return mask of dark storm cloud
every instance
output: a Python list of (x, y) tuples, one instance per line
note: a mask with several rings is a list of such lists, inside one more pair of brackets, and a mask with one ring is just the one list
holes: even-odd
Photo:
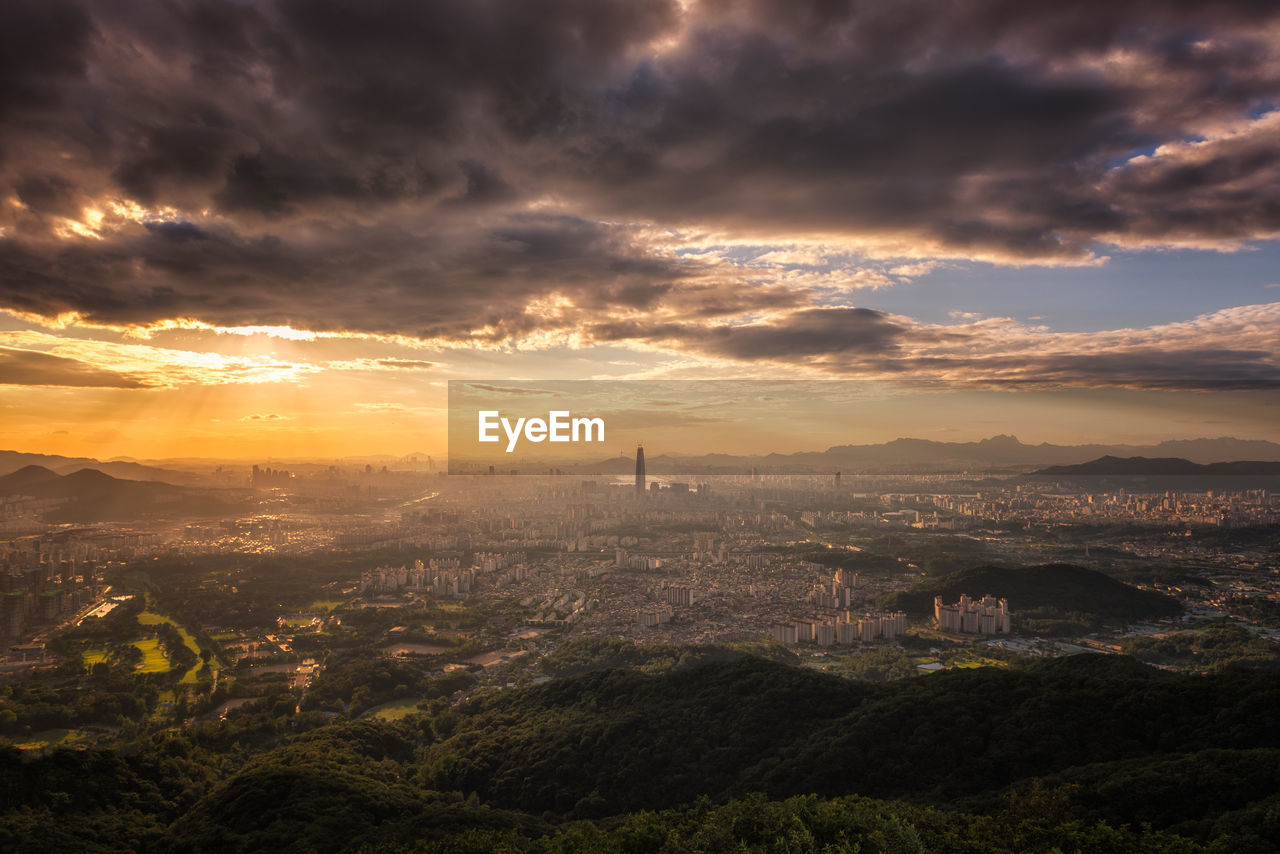
[(73, 218), (78, 216), (86, 201), (74, 184), (57, 174), (37, 173), (28, 173), (20, 177), (13, 186), (16, 199), (29, 209), (38, 213), (51, 213)]
[(1232, 240), (1249, 234), (1280, 233), (1280, 119), (1259, 122), (1247, 131), (1206, 142), (1174, 146), (1165, 156), (1141, 160), (1109, 177), (1106, 187), (1116, 209), (1126, 212), (1129, 224), (1124, 236), (1136, 241), (1176, 238), (1194, 241)]
[(35, 351), (0, 347), (0, 384), (40, 386), (102, 387), (135, 389), (146, 387), (147, 383), (126, 374), (100, 368), (78, 360)]
[(906, 331), (881, 312), (858, 308), (805, 310), (791, 314), (784, 325), (756, 324), (736, 327), (722, 326), (712, 328), (709, 335), (698, 346), (704, 352), (741, 360), (752, 360), (786, 358), (801, 360), (816, 356), (880, 356), (890, 353), (895, 349), (897, 339)]
[[(762, 274), (750, 279), (672, 249), (690, 233), (785, 241), (810, 235), (871, 245), (882, 239), (930, 253), (1016, 261), (1082, 261), (1104, 243), (1228, 243), (1280, 233), (1277, 122), (1250, 121), (1280, 101), (1279, 11), (1274, 3), (1116, 0), (1063, 4), (1012, 2), (702, 0), (682, 8), (671, 0), (269, 0), (262, 3), (9, 0), (0, 17), (0, 306), (47, 315), (75, 311), (97, 322), (131, 324), (188, 316), (219, 325), (276, 324), (500, 343), (532, 333), (594, 329), (601, 339), (703, 333), (705, 351), (741, 359), (892, 354), (904, 335), (896, 321), (850, 308), (835, 316), (812, 308), (813, 293)], [(82, 209), (116, 200), (150, 209), (78, 237), (66, 230)], [(725, 318), (791, 311), (789, 327), (725, 324)]]
[[(1083, 74), (1048, 77), (1038, 69), (985, 60), (909, 73), (900, 69), (863, 69), (861, 57), (827, 59), (790, 56), (792, 50), (776, 43), (722, 44), (718, 40), (674, 81), (663, 109), (648, 127), (634, 128), (577, 153), (574, 165), (588, 178), (602, 169), (611, 181), (590, 191), (602, 207), (640, 212), (659, 221), (720, 223), (745, 229), (775, 228), (868, 236), (910, 232), (960, 250), (978, 249), (1025, 257), (1079, 256), (1092, 223), (1029, 215), (1027, 201), (1042, 198), (1074, 200), (1081, 175), (1062, 166), (1095, 159), (1100, 152), (1129, 150), (1154, 140), (1133, 122), (1134, 95)], [(712, 83), (697, 69), (713, 60), (752, 67)], [(965, 194), (1001, 178), (1004, 190), (978, 207)], [(1018, 208), (1018, 222), (1011, 225), (1006, 215)], [(860, 81), (850, 89), (834, 81)]]
[(604, 342), (640, 341), (661, 343), (707, 355), (749, 362), (778, 362), (819, 365), (843, 370), (852, 365), (890, 365), (896, 357), (900, 341), (910, 337), (921, 339), (925, 336), (908, 329), (883, 312), (859, 308), (827, 308), (795, 311), (772, 320), (743, 325), (718, 324), (706, 327), (683, 323), (646, 324), (639, 322), (604, 323), (593, 326), (590, 331), (594, 340)]
[(543, 2), (500, 2), (392, 0), (325, 0), (319, 3), (291, 0), (278, 4), (275, 24), (284, 43), (273, 69), (320, 113), (340, 120), (338, 133), (363, 140), (378, 133), (457, 140), (466, 111), (480, 98), (486, 111), (509, 133), (519, 139), (553, 131), (571, 119), (576, 106), (569, 89), (588, 85), (628, 61), (631, 51), (671, 27), (676, 21), (676, 5), (668, 0), (550, 0)]
[[(614, 105), (615, 135), (604, 129), (572, 152), (587, 176), (602, 168), (613, 181), (607, 193), (621, 207), (661, 220), (727, 222), (742, 228), (776, 226), (865, 235), (907, 231), (957, 249), (1032, 258), (1078, 257), (1098, 234), (1116, 228), (1117, 213), (1089, 186), (1126, 153), (1192, 132), (1193, 125), (1263, 104), (1278, 92), (1274, 47), (1246, 27), (1276, 14), (1263, 3), (1227, 7), (1157, 4), (907, 4), (724, 4), (692, 26), (681, 49), (641, 68)], [(1107, 50), (1123, 50), (1136, 67), (1103, 67)], [(1271, 63), (1227, 62), (1225, 58), (1261, 54)]]
[(131, 197), (143, 203), (150, 203), (162, 195), (162, 187), (170, 184), (214, 187), (229, 179), (227, 164), (237, 152), (254, 147), (251, 139), (229, 128), (217, 126), (215, 117), (213, 125), (193, 122), (153, 128), (134, 147), (114, 171), (113, 176), (120, 188)]
[[(163, 221), (127, 226), (108, 240), (26, 242), (0, 239), (0, 302), (21, 311), (48, 317), (78, 311), (87, 322), (105, 325), (142, 325), (162, 318), (191, 317), (222, 325), (290, 325), (298, 328), (498, 341), (548, 328), (573, 329), (592, 317), (645, 310), (683, 312), (689, 299), (710, 316), (736, 314), (761, 305), (796, 306), (804, 296), (779, 287), (743, 288), (736, 282), (718, 280), (702, 261), (642, 256), (629, 231), (567, 217), (522, 214), (485, 229), (476, 225), (432, 237), (385, 225), (328, 230), (307, 240), (266, 235), (250, 238), (227, 230), (207, 230), (186, 221)], [(529, 305), (550, 293), (566, 300), (541, 312)]]

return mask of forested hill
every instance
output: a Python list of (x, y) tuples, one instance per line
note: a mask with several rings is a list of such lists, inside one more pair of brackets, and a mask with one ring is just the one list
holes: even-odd
[(984, 851), (1272, 851), (1280, 830), (1280, 673), (1234, 670), (1198, 677), (1169, 674), (1121, 657), (1080, 656), (1020, 668), (955, 671), (885, 685), (854, 683), (799, 667), (752, 658), (682, 666), (657, 675), (615, 668), (555, 679), (545, 685), (484, 695), (395, 722), (347, 721), (280, 707), (178, 732), (158, 733), (119, 751), (60, 751), (33, 759), (0, 752), (0, 849), (34, 851), (607, 851)]
[(1096, 615), (1107, 619), (1130, 620), (1152, 619), (1175, 616), (1181, 612), (1181, 606), (1176, 600), (1162, 594), (1133, 587), (1094, 570), (1068, 564), (1049, 564), (1020, 568), (985, 566), (965, 569), (937, 578), (927, 580), (905, 592), (885, 597), (879, 604), (918, 615), (932, 614), (935, 596), (941, 595), (946, 602), (953, 603), (962, 593), (976, 598), (989, 594), (1009, 600), (1011, 609), (1016, 612), (1043, 608)]
[(999, 792), (1011, 782), (1098, 763), (1158, 757), (1214, 748), (1280, 747), (1280, 703), (1263, 710), (1265, 697), (1280, 698), (1280, 674), (1241, 670), (1198, 679), (1170, 674), (1122, 657), (1084, 655), (1021, 669), (962, 670), (882, 685), (850, 682), (810, 670), (753, 659), (686, 669), (658, 676), (616, 670), (556, 681), (544, 687), (468, 703), (436, 722), (441, 741), (429, 750), (421, 774), (433, 788), (477, 792), (483, 800), (505, 808), (590, 815), (670, 807), (708, 793), (847, 794), (924, 799), (942, 803)]

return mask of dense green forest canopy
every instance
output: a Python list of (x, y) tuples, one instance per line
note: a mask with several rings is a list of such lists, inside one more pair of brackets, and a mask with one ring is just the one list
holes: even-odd
[[(456, 705), (440, 692), (410, 716), (392, 723), (278, 702), (251, 705), (226, 720), (139, 735), (113, 749), (59, 749), (40, 754), (0, 751), (0, 849), (19, 851), (708, 851), (1273, 851), (1280, 822), (1280, 673), (1234, 668), (1196, 677), (1163, 672), (1126, 657), (1079, 656), (1006, 669), (960, 670), (880, 685), (853, 681), (729, 649), (698, 655), (676, 648), (638, 654), (608, 642), (583, 645), (549, 661), (550, 683), (514, 690), (482, 690)], [(631, 664), (596, 667), (631, 655)]]

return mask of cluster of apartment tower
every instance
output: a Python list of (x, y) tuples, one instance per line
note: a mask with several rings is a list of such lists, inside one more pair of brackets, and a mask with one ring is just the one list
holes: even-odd
[(650, 628), (658, 626), (668, 622), (672, 619), (674, 613), (671, 607), (665, 605), (657, 608), (641, 610), (638, 615), (640, 625), (646, 628)]
[(686, 585), (670, 584), (663, 582), (658, 591), (658, 596), (665, 604), (686, 606), (692, 604), (694, 596), (692, 588)]
[(870, 612), (856, 619), (848, 612), (839, 620), (798, 619), (773, 626), (773, 639), (783, 644), (815, 643), (819, 646), (848, 645), (858, 642), (871, 642), (878, 639), (893, 640), (906, 633), (906, 613), (901, 611), (891, 612)]
[(856, 603), (859, 573), (844, 569), (837, 569), (830, 581), (815, 584), (807, 598), (817, 609), (845, 610), (843, 617), (832, 619), (797, 619), (775, 625), (772, 632), (774, 639), (782, 644), (815, 643), (820, 646), (849, 645), (858, 642), (871, 642), (879, 639), (893, 640), (906, 632), (906, 612), (868, 612), (859, 617), (854, 617), (849, 610)]
[[(901, 611), (888, 612), (872, 611), (855, 618), (850, 611), (857, 599), (858, 573), (839, 568), (829, 581), (815, 584), (808, 597), (808, 602), (819, 609), (844, 611), (843, 616), (835, 619), (811, 618), (795, 619), (773, 625), (773, 639), (784, 645), (814, 643), (822, 647), (880, 640), (894, 640), (906, 633), (906, 613)], [(958, 603), (951, 605), (945, 604), (940, 596), (935, 598), (934, 614), (937, 628), (945, 632), (991, 635), (1011, 632), (1011, 618), (1008, 601), (988, 595), (978, 600), (962, 594)]]
[(656, 597), (661, 604), (655, 608), (642, 609), (638, 614), (638, 621), (641, 626), (648, 628), (658, 626), (670, 621), (674, 615), (673, 606), (687, 606), (694, 603), (694, 592), (692, 588), (685, 585), (662, 582), (656, 592)]
[(939, 631), (988, 635), (1007, 633), (1011, 631), (1011, 615), (1007, 599), (986, 595), (980, 600), (975, 600), (966, 595), (961, 595), (959, 601), (953, 605), (946, 605), (940, 595), (934, 598), (934, 616)]
[(817, 583), (809, 595), (809, 601), (819, 608), (834, 609), (848, 609), (854, 606), (855, 592), (859, 583), (858, 573), (842, 569), (838, 569), (829, 584)]
[(623, 548), (617, 548), (615, 555), (615, 567), (643, 571), (651, 571), (661, 568), (663, 564), (661, 558), (650, 556), (628, 554)]
[(65, 612), (79, 609), (93, 601), (102, 588), (100, 572), (97, 563), (72, 550), (51, 549), (43, 550), (38, 548), (30, 551), (0, 550), (0, 642), (16, 641), (32, 623), (52, 621)]
[(395, 593), (401, 591), (429, 591), (436, 595), (464, 595), (470, 592), (475, 580), (475, 571), (471, 569), (462, 569), (457, 559), (436, 560), (432, 559), (426, 565), (420, 560), (415, 561), (412, 567), (401, 567), (384, 566), (364, 571), (361, 575), (361, 593)]
[(526, 552), (493, 554), (480, 552), (474, 555), (470, 568), (463, 569), (459, 559), (430, 559), (426, 564), (417, 559), (411, 567), (383, 566), (361, 572), (361, 592), (378, 594), (395, 593), (400, 591), (419, 592), (430, 592), (435, 595), (464, 596), (472, 592), (478, 575), (485, 575), (489, 583), (497, 585), (526, 579), (529, 573)]

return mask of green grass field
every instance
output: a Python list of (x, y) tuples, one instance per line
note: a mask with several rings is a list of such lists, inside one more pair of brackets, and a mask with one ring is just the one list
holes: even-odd
[(951, 669), (974, 669), (984, 667), (1009, 667), (1007, 662), (981, 655), (979, 651), (971, 648), (959, 651), (948, 658), (944, 658), (943, 662)]
[[(137, 671), (143, 673), (166, 673), (172, 669), (171, 663), (161, 647), (159, 640), (155, 638), (142, 638), (131, 642), (143, 653), (143, 660)], [(137, 620), (140, 626), (146, 627), (167, 624), (175, 627), (185, 646), (199, 659), (201, 646), (194, 636), (183, 626), (170, 617), (148, 609), (138, 615)], [(108, 650), (104, 647), (89, 647), (84, 650), (83, 657), (87, 668), (107, 659)], [(198, 661), (196, 665), (186, 670), (179, 681), (181, 685), (195, 685), (199, 681), (198, 674), (203, 662)], [(226, 662), (215, 656), (210, 662), (216, 671), (227, 667)]]
[(166, 623), (176, 627), (186, 646), (198, 656), (200, 652), (199, 644), (191, 634), (182, 626), (169, 617), (147, 610), (138, 615), (138, 623), (145, 626)]
[(201, 667), (198, 665), (187, 670), (179, 682), (179, 684), (186, 685), (195, 685), (199, 681), (197, 675)]
[(313, 602), (307, 609), (308, 611), (329, 612), (345, 604), (345, 600), (329, 599), (321, 599)]
[(199, 657), (201, 650), (200, 645), (192, 635), (183, 627), (179, 626), (178, 631), (183, 640), (185, 645), (194, 653)]
[[(170, 669), (169, 661), (160, 647), (158, 640), (153, 638), (139, 639), (131, 643), (143, 653), (143, 660), (137, 671), (143, 673), (166, 672)], [(108, 650), (104, 647), (89, 647), (84, 650), (83, 656), (86, 668), (108, 659)]]
[(170, 663), (160, 646), (158, 639), (151, 638), (134, 641), (133, 645), (143, 652), (143, 664), (138, 668), (140, 672), (148, 673), (159, 672), (166, 672), (170, 670)]
[[(186, 628), (167, 616), (152, 611), (148, 609), (139, 614), (138, 621), (141, 625), (155, 625), (166, 623), (175, 626), (185, 645), (198, 657), (202, 651), (199, 642), (190, 634)], [(200, 668), (199, 664), (186, 672), (179, 684), (195, 684), (197, 680), (197, 673)], [(225, 668), (228, 664), (216, 656), (211, 662), (215, 669)], [(85, 664), (90, 664), (87, 655)], [(236, 637), (232, 633), (229, 637)]]
[(396, 721), (419, 711), (417, 707), (422, 700), (418, 698), (409, 698), (387, 702), (365, 712), (361, 717), (366, 718), (374, 718), (385, 721)]
[(985, 667), (1007, 667), (1008, 663), (996, 659), (984, 658), (966, 658), (952, 661), (949, 666), (953, 668), (968, 669), (973, 669)]
[[(169, 660), (161, 647), (159, 640), (155, 638), (142, 638), (131, 643), (143, 653), (142, 663), (138, 668), (138, 672), (147, 673), (168, 672), (171, 668)], [(108, 651), (105, 647), (87, 647), (83, 654), (85, 666), (90, 667), (107, 659)], [(198, 643), (185, 629), (178, 627), (179, 632), (185, 644), (198, 656), (200, 649)], [(196, 676), (199, 664), (186, 673), (181, 681), (188, 684), (193, 684), (197, 681)], [(172, 622), (164, 618), (148, 621), (146, 625), (154, 625), (160, 622)]]

